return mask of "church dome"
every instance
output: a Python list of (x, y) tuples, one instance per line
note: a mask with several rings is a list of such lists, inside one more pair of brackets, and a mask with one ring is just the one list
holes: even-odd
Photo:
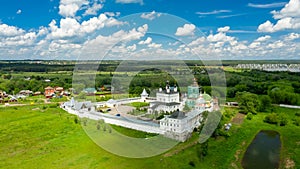
[(211, 101), (212, 100), (211, 96), (205, 93), (201, 95), (203, 96), (201, 97), (203, 97), (205, 101)]

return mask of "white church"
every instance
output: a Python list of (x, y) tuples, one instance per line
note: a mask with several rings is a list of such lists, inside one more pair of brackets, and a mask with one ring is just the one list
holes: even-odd
[[(165, 136), (176, 140), (183, 141), (187, 140), (191, 135), (194, 129), (200, 126), (202, 119), (203, 121), (202, 114), (205, 110), (210, 112), (218, 109), (218, 103), (217, 99), (213, 99), (210, 95), (200, 92), (200, 88), (195, 78), (193, 84), (188, 87), (188, 93), (180, 97), (180, 94), (176, 85), (171, 87), (168, 81), (164, 89), (160, 87), (156, 95), (156, 99), (151, 101), (149, 106), (148, 113), (172, 113), (169, 115), (164, 115), (164, 118), (159, 121), (160, 127), (161, 130), (165, 131)], [(145, 102), (147, 102), (148, 93), (144, 89), (141, 95), (141, 99)], [(183, 112), (183, 107), (187, 106), (191, 109), (187, 112)]]
[(162, 89), (161, 86), (156, 94), (156, 100), (152, 102), (150, 102), (150, 105), (148, 111), (150, 113), (160, 113), (173, 112), (179, 109), (179, 110), (182, 109), (182, 104), (180, 101), (180, 96), (176, 85), (173, 87), (170, 86), (169, 83), (168, 81), (165, 89)]

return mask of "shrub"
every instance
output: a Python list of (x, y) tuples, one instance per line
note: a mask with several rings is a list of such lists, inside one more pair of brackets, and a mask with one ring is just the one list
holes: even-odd
[(246, 117), (247, 120), (252, 120), (253, 116), (253, 114), (252, 113), (248, 113)]
[(264, 122), (272, 124), (277, 124), (278, 120), (278, 117), (276, 113), (272, 113), (268, 115), (267, 115), (264, 120)]
[(74, 123), (77, 124), (78, 124), (79, 121), (77, 117), (74, 118)]
[(190, 166), (195, 167), (195, 163), (192, 161), (190, 161), (189, 164)]
[(287, 125), (288, 121), (288, 118), (285, 116), (287, 115), (285, 115), (281, 113), (281, 114), (278, 115), (278, 125), (283, 126)]
[(226, 131), (222, 130), (220, 130), (219, 133), (219, 135), (225, 137), (226, 138), (230, 137), (230, 133)]
[(267, 115), (264, 120), (264, 122), (272, 124), (276, 124), (280, 126), (284, 126), (288, 124), (288, 119), (285, 114), (280, 113), (282, 114), (280, 114), (272, 113), (268, 115)]
[(300, 126), (300, 117), (296, 117), (298, 118), (295, 118), (294, 123), (296, 126)]
[(59, 107), (55, 104), (49, 106), (50, 108), (54, 108)]

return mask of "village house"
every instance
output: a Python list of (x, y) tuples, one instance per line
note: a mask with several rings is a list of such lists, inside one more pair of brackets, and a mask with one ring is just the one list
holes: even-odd
[(46, 98), (52, 98), (54, 96), (55, 92), (54, 88), (53, 88), (49, 86), (45, 88), (45, 90), (44, 94)]

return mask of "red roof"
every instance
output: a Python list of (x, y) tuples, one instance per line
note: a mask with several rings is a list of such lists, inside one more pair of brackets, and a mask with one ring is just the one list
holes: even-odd
[(49, 86), (44, 89), (46, 90), (52, 90), (53, 88)]

